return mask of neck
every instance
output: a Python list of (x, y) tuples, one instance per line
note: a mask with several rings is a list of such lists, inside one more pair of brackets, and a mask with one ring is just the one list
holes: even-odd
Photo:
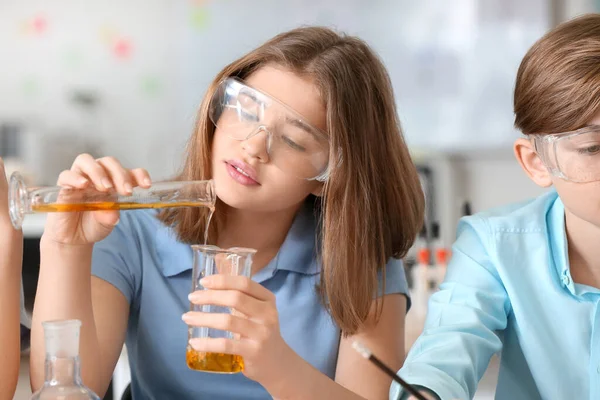
[(79, 357), (69, 358), (51, 357), (47, 357), (45, 365), (46, 382), (49, 382), (51, 386), (58, 385), (77, 385), (81, 384), (81, 381), (79, 373), (80, 364)]
[(258, 253), (254, 256), (252, 270), (253, 274), (265, 267), (276, 254), (284, 241), (298, 211), (302, 207), (302, 203), (283, 210), (272, 212), (261, 212), (242, 210), (226, 207), (224, 213), (225, 221), (224, 228), (220, 231), (217, 245), (222, 248), (239, 247), (246, 247), (256, 249)]
[(570, 269), (572, 277), (575, 282), (595, 287), (600, 288), (600, 245), (600, 228), (574, 215), (565, 209), (565, 220), (568, 245)]

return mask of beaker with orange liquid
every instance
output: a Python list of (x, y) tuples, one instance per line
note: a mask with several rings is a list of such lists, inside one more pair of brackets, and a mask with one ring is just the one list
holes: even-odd
[[(203, 277), (216, 274), (251, 276), (252, 258), (257, 250), (246, 248), (238, 248), (222, 249), (216, 246), (208, 245), (192, 245), (193, 255), (192, 292), (205, 289), (199, 282)], [(236, 339), (236, 335), (230, 332), (206, 327), (188, 326), (188, 343), (186, 353), (186, 361), (189, 368), (194, 370), (217, 373), (236, 373), (244, 371), (244, 361), (240, 355), (217, 353), (200, 352), (193, 349), (189, 343), (189, 339), (196, 338), (219, 338)], [(206, 304), (200, 305), (190, 303), (190, 311), (197, 311), (205, 313), (235, 313), (235, 311), (227, 307)]]

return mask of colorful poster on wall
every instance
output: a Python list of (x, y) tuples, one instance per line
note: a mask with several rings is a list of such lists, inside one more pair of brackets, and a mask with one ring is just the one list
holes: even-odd
[(194, 7), (190, 16), (190, 22), (192, 27), (196, 30), (203, 30), (208, 27), (210, 19), (209, 10), (205, 7)]
[(38, 14), (26, 20), (21, 23), (21, 32), (26, 35), (39, 36), (43, 35), (47, 32), (49, 23), (47, 17), (42, 14)]
[(107, 25), (100, 28), (100, 39), (109, 49), (115, 58), (123, 60), (128, 59), (132, 56), (134, 46), (133, 42), (115, 28)]

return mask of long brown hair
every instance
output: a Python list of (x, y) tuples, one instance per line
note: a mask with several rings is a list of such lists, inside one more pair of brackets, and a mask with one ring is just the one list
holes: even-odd
[(518, 71), (514, 96), (515, 126), (525, 134), (542, 133), (558, 133), (578, 129), (584, 126), (600, 112), (600, 14), (589, 14), (566, 22), (556, 27), (536, 42), (524, 57)]
[[(382, 270), (385, 279), (385, 266), (389, 257), (403, 257), (414, 240), (423, 223), (424, 201), (419, 178), (402, 135), (390, 80), (383, 64), (366, 43), (357, 38), (341, 35), (329, 29), (320, 27), (304, 27), (280, 34), (223, 69), (212, 82), (199, 110), (195, 132), (188, 144), (186, 161), (180, 179), (209, 179), (211, 175), (211, 144), (215, 129), (208, 117), (209, 101), (221, 79), (232, 76), (243, 79), (266, 64), (278, 65), (298, 74), (310, 76), (319, 90), (326, 109), (327, 129), (330, 141), (330, 160), (343, 160), (332, 167), (319, 204), (320, 228), (318, 233), (321, 245), (319, 253), (322, 268), (320, 289), (324, 304), (345, 335), (355, 333), (366, 321), (372, 302), (378, 295), (378, 271)], [(160, 217), (165, 223), (174, 225), (181, 241), (191, 243), (202, 242), (207, 210), (203, 209), (166, 210)], [(218, 233), (219, 217), (210, 228), (211, 243)]]

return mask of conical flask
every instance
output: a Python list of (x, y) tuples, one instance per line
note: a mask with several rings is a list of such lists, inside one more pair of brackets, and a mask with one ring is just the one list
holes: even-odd
[(98, 396), (83, 384), (80, 373), (79, 342), (81, 322), (77, 320), (58, 320), (43, 322), (46, 352), (45, 371), (45, 383), (30, 399), (35, 400), (85, 400), (89, 399), (100, 400)]

